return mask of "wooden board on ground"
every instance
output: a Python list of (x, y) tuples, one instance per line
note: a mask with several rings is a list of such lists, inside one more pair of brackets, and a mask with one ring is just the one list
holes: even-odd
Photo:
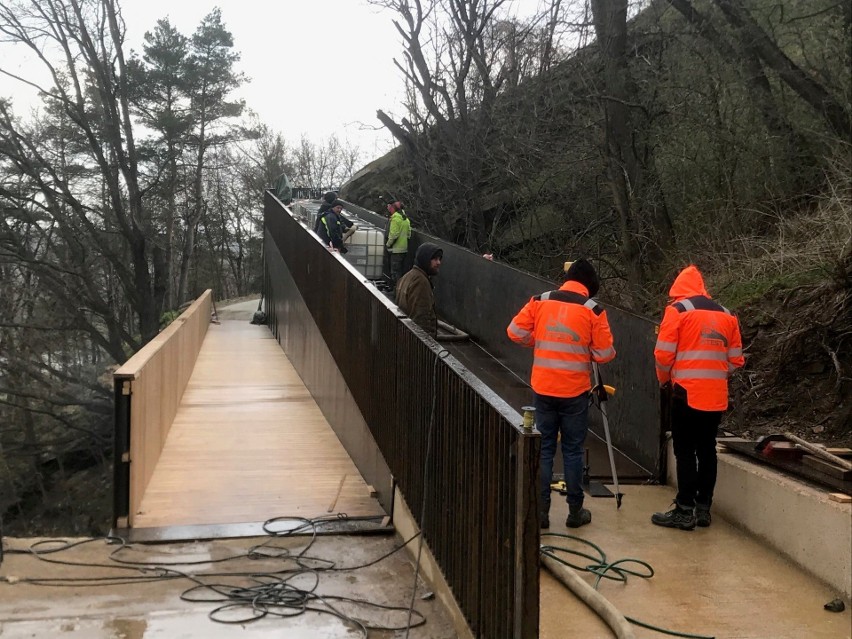
[(852, 471), (841, 468), (819, 458), (811, 455), (806, 454), (802, 458), (802, 463), (833, 477), (846, 480), (848, 479), (852, 479)]
[(827, 447), (826, 452), (842, 458), (852, 458), (852, 448), (847, 448)]
[(829, 493), (829, 499), (836, 502), (843, 503), (852, 503), (852, 496), (841, 493)]

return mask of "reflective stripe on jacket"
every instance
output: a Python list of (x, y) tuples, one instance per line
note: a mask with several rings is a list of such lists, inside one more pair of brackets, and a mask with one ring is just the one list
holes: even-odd
[(684, 269), (675, 281), (670, 294), (677, 301), (666, 307), (654, 351), (657, 378), (662, 384), (669, 381), (686, 389), (688, 406), (698, 410), (721, 411), (728, 407), (728, 377), (734, 369), (744, 365), (741, 336), (737, 319), (731, 312), (711, 299), (704, 288), (703, 280), (697, 268), (691, 266)]
[(343, 245), (343, 224), (339, 216), (330, 210), (322, 214), (317, 220), (314, 231), (320, 237), (324, 244), (333, 246), (335, 248), (340, 249)]
[(557, 291), (551, 291), (533, 297), (513, 319), (507, 329), (508, 337), (517, 343), (535, 348), (531, 379), (531, 387), (538, 394), (559, 397), (575, 397), (591, 389), (591, 362), (606, 363), (615, 357), (613, 340), (605, 311), (598, 303), (588, 297), (588, 289), (578, 282), (568, 281)]

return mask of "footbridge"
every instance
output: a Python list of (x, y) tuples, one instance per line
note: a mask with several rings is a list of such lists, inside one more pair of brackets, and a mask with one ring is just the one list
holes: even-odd
[[(416, 231), (410, 243), (434, 242), (444, 249), (444, 260), (435, 291), (438, 315), (470, 338), (462, 341), (435, 341), (404, 315), (375, 280), (337, 253), (329, 252), (310, 230), (310, 202), (283, 204), (267, 191), (264, 212), (263, 325), (219, 317), (211, 291), (205, 292), (174, 322), (115, 373), (115, 466), (114, 533), (131, 541), (173, 541), (262, 535), (272, 519), (278, 527), (298, 526), (299, 518), (309, 519), (320, 534), (423, 533), (423, 570), (459, 617), (464, 637), (566, 637), (556, 615), (540, 615), (541, 609), (577, 611), (539, 570), (538, 472), (539, 436), (533, 429), (524, 429), (520, 409), (533, 398), (528, 385), (532, 354), (508, 342), (504, 328), (528, 297), (553, 287), (552, 283)], [(619, 478), (624, 484), (665, 484), (667, 473), (666, 414), (661, 408), (653, 364), (654, 322), (607, 304), (619, 357), (605, 368), (606, 381), (617, 387), (617, 401), (610, 402), (610, 421)], [(611, 472), (598, 417), (593, 410), (589, 449), (589, 489), (609, 505), (596, 527), (624, 546), (625, 540), (644, 540), (653, 547), (658, 536), (643, 513), (653, 501), (671, 496), (665, 486), (650, 486), (640, 509), (616, 511), (614, 500), (606, 501)], [(733, 582), (712, 572), (719, 562), (710, 561), (694, 582), (728, 596)], [(729, 536), (702, 541), (702, 553), (729, 552), (737, 534), (732, 527)], [(576, 636), (608, 636), (595, 618), (577, 622)], [(377, 227), (385, 222), (376, 214), (347, 203), (347, 210)], [(802, 583), (794, 570), (775, 580), (796, 590)], [(737, 490), (720, 470), (720, 492)], [(807, 586), (814, 599), (822, 595), (818, 586)], [(675, 601), (684, 590), (674, 585), (670, 593)], [(753, 592), (752, 571), (742, 582)], [(709, 609), (702, 623), (719, 616)], [(697, 624), (684, 613), (683, 624)]]

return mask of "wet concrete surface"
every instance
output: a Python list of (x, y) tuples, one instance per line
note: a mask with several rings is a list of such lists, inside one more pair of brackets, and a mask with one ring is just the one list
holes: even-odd
[[(593, 512), (593, 524), (577, 530), (564, 527), (567, 505), (554, 495), (550, 532), (572, 534), (599, 545), (611, 561), (630, 556), (651, 563), (656, 574), (649, 580), (630, 575), (626, 583), (603, 581), (598, 589), (627, 616), (673, 630), (722, 639), (852, 639), (852, 617), (849, 606), (842, 614), (825, 611), (822, 606), (839, 594), (757, 540), (715, 515), (712, 527), (688, 532), (660, 528), (649, 523), (652, 512), (667, 510), (675, 492), (669, 487), (628, 485), (621, 488), (625, 495), (621, 510), (616, 510), (614, 500), (587, 498), (586, 504)], [(93, 588), (77, 591), (64, 588), (42, 588), (26, 584), (0, 585), (0, 638), (45, 637), (211, 637), (229, 637), (237, 632), (248, 637), (353, 637), (359, 634), (336, 619), (312, 613), (292, 619), (265, 619), (249, 624), (226, 626), (209, 621), (206, 614), (215, 604), (191, 604), (177, 599), (188, 583), (182, 581), (129, 587)], [(593, 639), (614, 637), (601, 620), (544, 569), (541, 575), (541, 639), (583, 638)], [(322, 585), (330, 592), (365, 593), (395, 605), (407, 605), (414, 573), (408, 559), (402, 554), (379, 570), (349, 575), (336, 575)], [(456, 637), (446, 614), (435, 601), (417, 600), (417, 607), (430, 619), (425, 627), (412, 630), (410, 637)], [(209, 558), (235, 542), (218, 542), (201, 547), (175, 546), (173, 553)], [(24, 574), (24, 570), (44, 570), (30, 558), (8, 556), (0, 575)], [(255, 299), (231, 310), (247, 321), (258, 306)], [(655, 631), (633, 626), (637, 639), (665, 636)], [(347, 563), (374, 551), (359, 547), (351, 557), (344, 551)], [(404, 632), (373, 632), (370, 637), (404, 636)], [(566, 543), (560, 539), (543, 537), (542, 543)], [(218, 565), (208, 564), (205, 570), (219, 570)], [(583, 576), (591, 584), (595, 580), (589, 573)]]
[[(625, 615), (668, 629), (722, 639), (849, 639), (852, 635), (852, 618), (848, 604), (844, 613), (827, 612), (822, 606), (839, 595), (770, 548), (715, 515), (711, 527), (685, 531), (658, 527), (649, 522), (652, 512), (668, 510), (675, 491), (662, 486), (625, 486), (623, 505), (618, 511), (612, 499), (585, 499), (593, 517), (592, 524), (579, 529), (566, 529), (567, 504), (555, 501), (551, 509), (549, 532), (575, 535), (600, 547), (610, 562), (628, 557), (649, 562), (656, 573), (650, 580), (630, 575), (626, 583), (603, 581), (598, 590)], [(543, 568), (541, 575), (541, 639), (606, 638), (614, 636), (600, 619)], [(565, 545), (589, 552), (588, 548), (554, 537), (542, 536), (542, 544)], [(665, 636), (653, 631), (633, 626), (637, 639)], [(581, 573), (590, 585), (595, 581), (590, 573)], [(587, 565), (592, 562), (575, 557), (573, 563)]]
[[(335, 616), (311, 611), (285, 618), (269, 615), (256, 621), (228, 624), (213, 622), (207, 615), (222, 603), (181, 601), (180, 595), (195, 584), (186, 578), (147, 582), (124, 583), (140, 573), (123, 570), (108, 557), (118, 546), (100, 540), (44, 556), (52, 561), (94, 564), (86, 566), (46, 563), (29, 554), (6, 554), (0, 570), (0, 638), (5, 639), (43, 638), (72, 639), (162, 639), (245, 637), (284, 637), (295, 639), (332, 639), (364, 636), (359, 629)], [(377, 626), (405, 628), (415, 569), (404, 550), (374, 565), (349, 572), (321, 572), (316, 592), (326, 597), (343, 596), (404, 609), (393, 611), (330, 600), (329, 604), (342, 613)], [(207, 583), (249, 586), (258, 582), (234, 573), (267, 574), (296, 566), (291, 558), (251, 559), (244, 556), (224, 563), (215, 560), (243, 554), (254, 545), (269, 541), (269, 537), (180, 544), (135, 546), (120, 553), (120, 558), (158, 565), (180, 562), (202, 562), (172, 567)], [(399, 536), (319, 537), (305, 555), (334, 561), (339, 566), (354, 566), (374, 560), (403, 543)], [(414, 607), (426, 617), (426, 624), (411, 630), (409, 637), (449, 639), (457, 636), (446, 612), (436, 598), (422, 599), (432, 588), (420, 579)], [(45, 578), (69, 580), (95, 577), (128, 578), (109, 585), (83, 581), (61, 585), (39, 585), (30, 580)], [(271, 543), (296, 555), (305, 547), (309, 539), (304, 538), (276, 539)], [(3, 539), (6, 550), (27, 550), (38, 539)], [(294, 577), (291, 585), (310, 591), (316, 579), (312, 573)], [(253, 614), (249, 607), (233, 609), (223, 615), (228, 619), (245, 619)], [(369, 638), (404, 637), (404, 631), (369, 630)], [(206, 598), (216, 595), (207, 589), (194, 595)], [(316, 600), (308, 605), (322, 607)]]

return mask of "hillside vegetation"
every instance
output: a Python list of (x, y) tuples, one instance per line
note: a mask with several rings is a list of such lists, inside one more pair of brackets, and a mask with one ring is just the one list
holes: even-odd
[[(577, 45), (546, 69), (513, 82), (520, 48), (492, 34), (503, 53), (490, 58), (490, 77), (459, 77), (457, 65), (433, 64), (426, 75), (419, 67), (410, 71), (412, 86), (411, 114), (394, 129), (401, 146), (362, 170), (343, 190), (346, 198), (379, 211), (386, 197), (402, 198), (416, 226), (532, 272), (557, 280), (563, 260), (582, 254), (594, 259), (606, 280), (600, 296), (659, 318), (674, 274), (688, 263), (696, 263), (705, 274), (711, 294), (741, 316), (748, 364), (734, 379), (733, 406), (726, 427), (748, 436), (792, 429), (811, 440), (844, 445), (851, 444), (852, 327), (850, 317), (852, 212), (850, 132), (852, 11), (848, 3), (821, 0), (805, 3), (758, 0), (659, 1), (636, 6), (618, 2), (590, 2), (575, 33)], [(450, 90), (426, 94), (427, 79)], [(407, 50), (415, 53), (423, 38), (412, 37)], [(475, 91), (481, 100), (468, 106)]]

